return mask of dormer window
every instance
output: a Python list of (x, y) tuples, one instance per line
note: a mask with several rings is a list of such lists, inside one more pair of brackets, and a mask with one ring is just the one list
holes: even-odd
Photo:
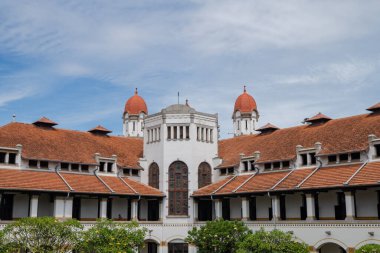
[(36, 160), (29, 160), (28, 163), (28, 167), (31, 168), (38, 168), (38, 161)]
[(375, 149), (375, 155), (376, 157), (380, 157), (380, 144), (376, 144), (374, 145)]
[(273, 169), (278, 169), (282, 166), (280, 166), (280, 162), (274, 162), (273, 165)]
[(329, 155), (328, 158), (328, 163), (336, 163), (337, 161), (337, 156), (335, 155)]
[(348, 162), (348, 156), (349, 158), (348, 154), (340, 154), (339, 157), (340, 162)]
[(302, 165), (305, 166), (308, 164), (307, 159), (307, 154), (301, 154)]
[(311, 165), (315, 165), (316, 163), (316, 156), (315, 155), (317, 154), (313, 153), (308, 154), (310, 155), (311, 163)]
[(127, 169), (123, 169), (123, 172), (124, 176), (139, 176), (139, 169), (129, 169), (125, 168)]
[(47, 161), (40, 161), (40, 168), (44, 169), (48, 169), (49, 167), (49, 162)]
[(273, 169), (272, 168), (272, 163), (265, 163), (264, 165), (264, 169), (267, 170)]
[(243, 163), (243, 167), (244, 171), (248, 171), (249, 169), (249, 161), (244, 161)]
[(69, 163), (61, 163), (61, 170), (69, 170)]
[(361, 158), (360, 153), (361, 152), (354, 152), (356, 153), (351, 153), (351, 161), (360, 161), (360, 156)]
[(108, 173), (112, 172), (113, 167), (113, 163), (107, 163), (107, 172), (110, 172)]
[(0, 163), (3, 164), (16, 164), (16, 159), (17, 155), (16, 153), (4, 152), (0, 152)]
[(99, 169), (100, 172), (104, 172), (105, 170), (105, 162), (100, 162)]
[(79, 171), (79, 164), (71, 164), (71, 171)]
[(89, 165), (86, 165), (82, 164), (81, 167), (81, 171), (84, 172), (88, 172), (89, 170)]
[(17, 154), (15, 153), (8, 153), (8, 157), (9, 155), (8, 160), (8, 164), (16, 164), (16, 158)]
[(282, 167), (285, 168), (289, 168), (290, 166), (290, 162), (288, 161), (283, 161), (282, 163)]

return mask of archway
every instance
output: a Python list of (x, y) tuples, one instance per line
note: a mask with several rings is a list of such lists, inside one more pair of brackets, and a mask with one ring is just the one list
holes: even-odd
[(183, 161), (177, 161), (172, 163), (169, 167), (169, 183), (168, 181), (169, 187), (169, 215), (188, 215), (188, 167)]
[(152, 240), (146, 240), (144, 244), (144, 247), (138, 251), (140, 252), (138, 253), (158, 253), (159, 251), (159, 245), (156, 241)]
[(181, 239), (177, 239), (170, 241), (168, 244), (168, 253), (187, 253), (189, 252), (188, 248), (188, 244), (186, 243)]
[(326, 243), (320, 246), (318, 250), (319, 253), (346, 253), (346, 250), (342, 247), (339, 245), (335, 243), (329, 242), (330, 243)]

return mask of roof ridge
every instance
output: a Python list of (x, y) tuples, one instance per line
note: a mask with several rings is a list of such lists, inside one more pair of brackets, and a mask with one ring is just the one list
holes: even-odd
[(347, 181), (342, 184), (345, 185), (349, 185), (349, 183), (362, 169), (368, 164), (368, 160), (366, 160), (353, 174)]
[(268, 190), (272, 190), (276, 187), (281, 183), (293, 173), (296, 169), (295, 168), (293, 169), (286, 175), (281, 179), (273, 186)]
[(237, 175), (235, 175), (228, 180), (226, 181), (228, 182), (226, 182), (214, 191), (210, 194), (212, 195), (216, 193), (216, 192), (220, 190), (225, 186), (231, 182), (231, 181), (237, 177)]
[(234, 190), (231, 192), (235, 192), (245, 185), (249, 181), (257, 174), (259, 173), (256, 172), (254, 173), (249, 177), (240, 185)]
[(138, 192), (126, 182), (123, 178), (118, 176), (119, 179), (128, 187), (136, 194), (140, 195), (140, 193)]

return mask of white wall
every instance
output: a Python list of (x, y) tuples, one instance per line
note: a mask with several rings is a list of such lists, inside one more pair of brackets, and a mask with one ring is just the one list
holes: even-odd
[(337, 205), (337, 196), (336, 191), (328, 191), (330, 192), (325, 192), (321, 193), (318, 195), (319, 207), (319, 215), (320, 219), (326, 218), (330, 218), (335, 219), (335, 205)]
[(377, 206), (378, 202), (377, 197), (377, 192), (374, 190), (367, 190), (363, 191), (357, 191), (356, 194), (356, 209), (358, 218), (362, 217), (363, 218), (373, 218), (377, 219), (378, 215), (377, 210)]
[(263, 219), (269, 219), (269, 209), (271, 206), (271, 198), (270, 198), (267, 196), (259, 196), (257, 197), (256, 198), (256, 215), (258, 220)]
[(14, 194), (13, 214), (13, 218), (15, 219), (19, 218), (28, 217), (29, 215), (29, 196), (25, 194), (16, 194), (15, 196)]
[(242, 217), (241, 213), (242, 201), (240, 198), (233, 198), (231, 199), (230, 200), (230, 218), (233, 219), (241, 219)]
[(302, 204), (302, 196), (299, 194), (288, 194), (290, 195), (286, 195), (285, 203), (286, 209), (286, 218), (289, 219), (300, 219), (301, 217), (300, 208)]
[(115, 198), (113, 199), (112, 200), (112, 217), (113, 219), (117, 219), (119, 218), (119, 214), (122, 218), (123, 219), (127, 219), (128, 215), (128, 200), (123, 198)]
[(81, 201), (81, 211), (80, 218), (83, 219), (97, 219), (98, 217), (98, 199), (90, 199), (82, 198)]

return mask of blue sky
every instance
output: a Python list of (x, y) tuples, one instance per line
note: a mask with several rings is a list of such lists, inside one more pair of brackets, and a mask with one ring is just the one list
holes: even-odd
[(31, 122), (44, 115), (59, 123), (59, 127), (82, 130), (87, 130), (99, 124), (113, 130), (114, 134), (121, 134), (121, 117), (126, 100), (132, 95), (136, 86), (147, 102), (149, 112), (154, 113), (177, 101), (177, 90), (181, 95), (181, 102), (188, 98), (192, 107), (200, 111), (219, 114), (222, 138), (229, 137), (232, 130), (231, 116), (235, 99), (246, 84), (249, 93), (255, 97), (261, 117), (259, 121), (260, 126), (270, 122), (280, 127), (298, 125), (305, 118), (320, 112), (334, 118), (364, 113), (366, 108), (380, 101), (380, 1), (237, 1), (167, 1), (154, 0), (150, 1), (28, 1), (0, 0), (0, 125), (10, 122), (14, 113), (20, 122)]

